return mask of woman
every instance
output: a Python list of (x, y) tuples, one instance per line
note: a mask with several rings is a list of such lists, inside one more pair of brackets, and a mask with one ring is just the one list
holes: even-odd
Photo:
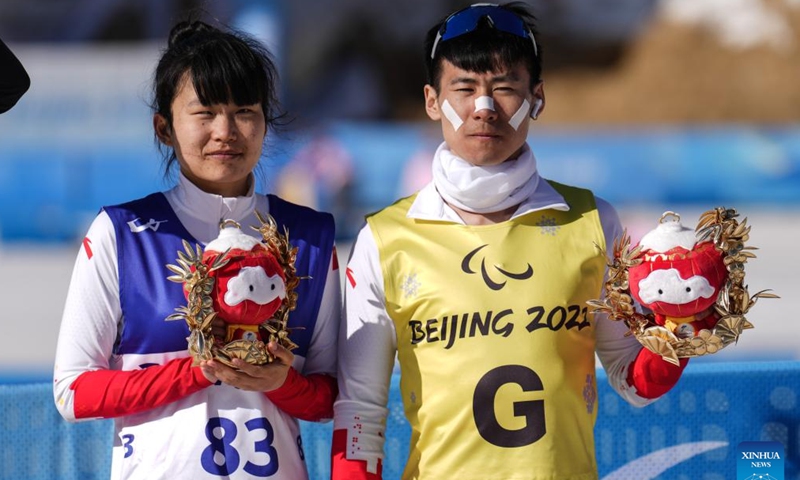
[[(254, 169), (260, 159), (267, 130), (280, 118), (276, 92), (277, 73), (269, 54), (260, 44), (237, 32), (222, 31), (201, 22), (176, 24), (154, 75), (154, 135), (167, 152), (166, 169), (178, 162), (179, 180), (172, 189), (117, 206), (105, 207), (91, 225), (77, 259), (66, 303), (56, 354), (54, 394), (57, 407), (67, 421), (114, 417), (116, 430), (111, 478), (240, 478), (307, 479), (297, 418), (316, 421), (331, 418), (336, 389), (335, 345), (340, 311), (340, 298), (332, 216), (286, 202), (274, 196), (254, 193)], [(194, 367), (187, 351), (185, 322), (163, 320), (185, 301), (181, 285), (166, 281), (168, 263), (175, 263), (182, 240), (204, 245), (217, 237), (221, 219), (236, 220), (245, 232), (258, 223), (254, 211), (270, 213), (290, 233), (289, 240), (297, 248), (298, 305), (289, 318), (292, 341), (300, 346), (291, 352), (273, 342), (267, 346), (277, 360), (263, 367), (238, 362), (232, 369), (213, 359)]]

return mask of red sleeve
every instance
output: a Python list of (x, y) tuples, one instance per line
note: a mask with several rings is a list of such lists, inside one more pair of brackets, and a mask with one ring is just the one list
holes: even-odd
[(313, 374), (306, 376), (299, 374), (294, 368), (290, 368), (286, 380), (282, 386), (265, 394), (270, 401), (287, 413), (296, 418), (307, 421), (317, 421), (333, 418), (333, 404), (338, 392), (338, 386), (335, 378), (325, 374)]
[(346, 459), (347, 430), (343, 429), (333, 431), (332, 447), (331, 480), (382, 480), (382, 464), (380, 460), (378, 462), (377, 474), (367, 472), (367, 463), (363, 460), (350, 460)]
[(637, 394), (643, 398), (652, 399), (658, 398), (668, 392), (678, 381), (688, 362), (688, 358), (679, 359), (680, 367), (663, 360), (661, 356), (652, 352), (646, 348), (642, 348), (636, 358), (631, 364), (628, 370), (627, 380), (628, 384), (636, 388)]
[(173, 359), (163, 365), (156, 365), (139, 370), (127, 371), (105, 370), (88, 371), (78, 376), (69, 388), (75, 392), (74, 401), (74, 410), (75, 418), (94, 418), (98, 417), (111, 418), (140, 412), (168, 404), (211, 385), (199, 367), (191, 367), (192, 358)]

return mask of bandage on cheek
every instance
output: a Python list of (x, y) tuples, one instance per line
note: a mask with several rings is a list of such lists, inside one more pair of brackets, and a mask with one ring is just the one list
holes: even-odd
[(442, 104), (441, 108), (443, 113), (445, 117), (452, 125), (454, 130), (457, 131), (463, 123), (463, 121), (446, 99)]
[[(525, 121), (530, 110), (530, 104), (528, 100), (524, 99), (522, 104), (512, 117), (509, 119), (509, 123), (515, 130), (519, 129), (523, 121)], [(481, 96), (475, 99), (475, 112), (486, 109), (488, 110), (495, 111), (493, 98), (488, 96)]]
[(515, 113), (509, 120), (509, 124), (515, 129), (513, 130), (518, 130), (524, 120), (525, 121), (527, 119), (530, 108), (530, 104), (528, 100), (524, 99), (523, 103)]
[[(522, 104), (517, 111), (509, 120), (509, 124), (516, 130), (518, 130), (523, 121), (527, 118), (530, 108), (530, 104), (528, 100), (524, 99)], [(442, 111), (445, 117), (451, 124), (456, 132), (464, 122), (447, 100), (442, 103)], [(493, 98), (488, 96), (481, 96), (475, 99), (475, 112), (485, 109), (495, 111)]]

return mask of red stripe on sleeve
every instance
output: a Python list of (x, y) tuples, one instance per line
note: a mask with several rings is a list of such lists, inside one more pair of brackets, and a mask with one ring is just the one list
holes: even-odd
[(91, 247), (91, 240), (87, 237), (85, 237), (83, 241), (83, 246), (86, 253), (88, 259), (92, 259), (93, 253)]
[(98, 417), (111, 418), (140, 412), (165, 405), (210, 386), (211, 382), (206, 379), (199, 367), (192, 367), (192, 358), (183, 358), (170, 361), (163, 365), (156, 365), (140, 370), (126, 371), (104, 370), (88, 371), (78, 376), (70, 387), (75, 392), (74, 403), (74, 413), (76, 418), (94, 418)]
[(678, 381), (688, 362), (688, 358), (680, 359), (680, 366), (669, 363), (659, 355), (652, 352), (646, 348), (642, 348), (636, 358), (631, 364), (628, 370), (627, 380), (628, 384), (636, 388), (637, 394), (643, 398), (652, 399), (658, 398), (667, 393)]
[(333, 418), (333, 403), (338, 393), (338, 386), (335, 377), (323, 374), (313, 374), (306, 376), (299, 374), (294, 368), (290, 368), (286, 380), (282, 386), (277, 389), (265, 393), (268, 399), (285, 412), (299, 419), (307, 421), (318, 421)]
[(348, 267), (347, 269), (346, 267), (346, 276), (352, 288), (356, 288), (356, 280), (352, 269)]
[(377, 474), (367, 472), (367, 465), (366, 461), (360, 460), (349, 460), (346, 458), (347, 434), (347, 429), (338, 429), (333, 431), (331, 459), (331, 480), (382, 480), (382, 464), (380, 460), (378, 462)]

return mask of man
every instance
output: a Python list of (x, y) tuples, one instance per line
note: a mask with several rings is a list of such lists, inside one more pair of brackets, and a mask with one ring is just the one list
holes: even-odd
[(526, 142), (530, 117), (535, 120), (545, 109), (540, 53), (531, 16), (520, 3), (504, 5), (477, 4), (455, 13), (429, 31), (425, 42), (428, 83), (424, 88), (426, 111), (432, 120), (441, 122), (444, 140), (433, 157), (433, 181), (417, 193), (369, 217), (355, 244), (349, 264), (346, 291), (346, 325), (340, 329), (339, 358), (340, 395), (334, 407), (333, 479), (380, 479), (387, 397), (396, 351), (401, 369), (401, 395), (413, 435), (403, 479), (597, 479), (593, 432), (596, 415), (595, 350), (613, 387), (629, 402), (641, 406), (664, 394), (678, 381), (687, 360), (677, 368), (642, 347), (623, 325), (587, 311), (586, 301), (601, 295), (606, 253), (622, 230), (615, 209), (589, 191), (548, 181), (538, 175), (535, 156)]

